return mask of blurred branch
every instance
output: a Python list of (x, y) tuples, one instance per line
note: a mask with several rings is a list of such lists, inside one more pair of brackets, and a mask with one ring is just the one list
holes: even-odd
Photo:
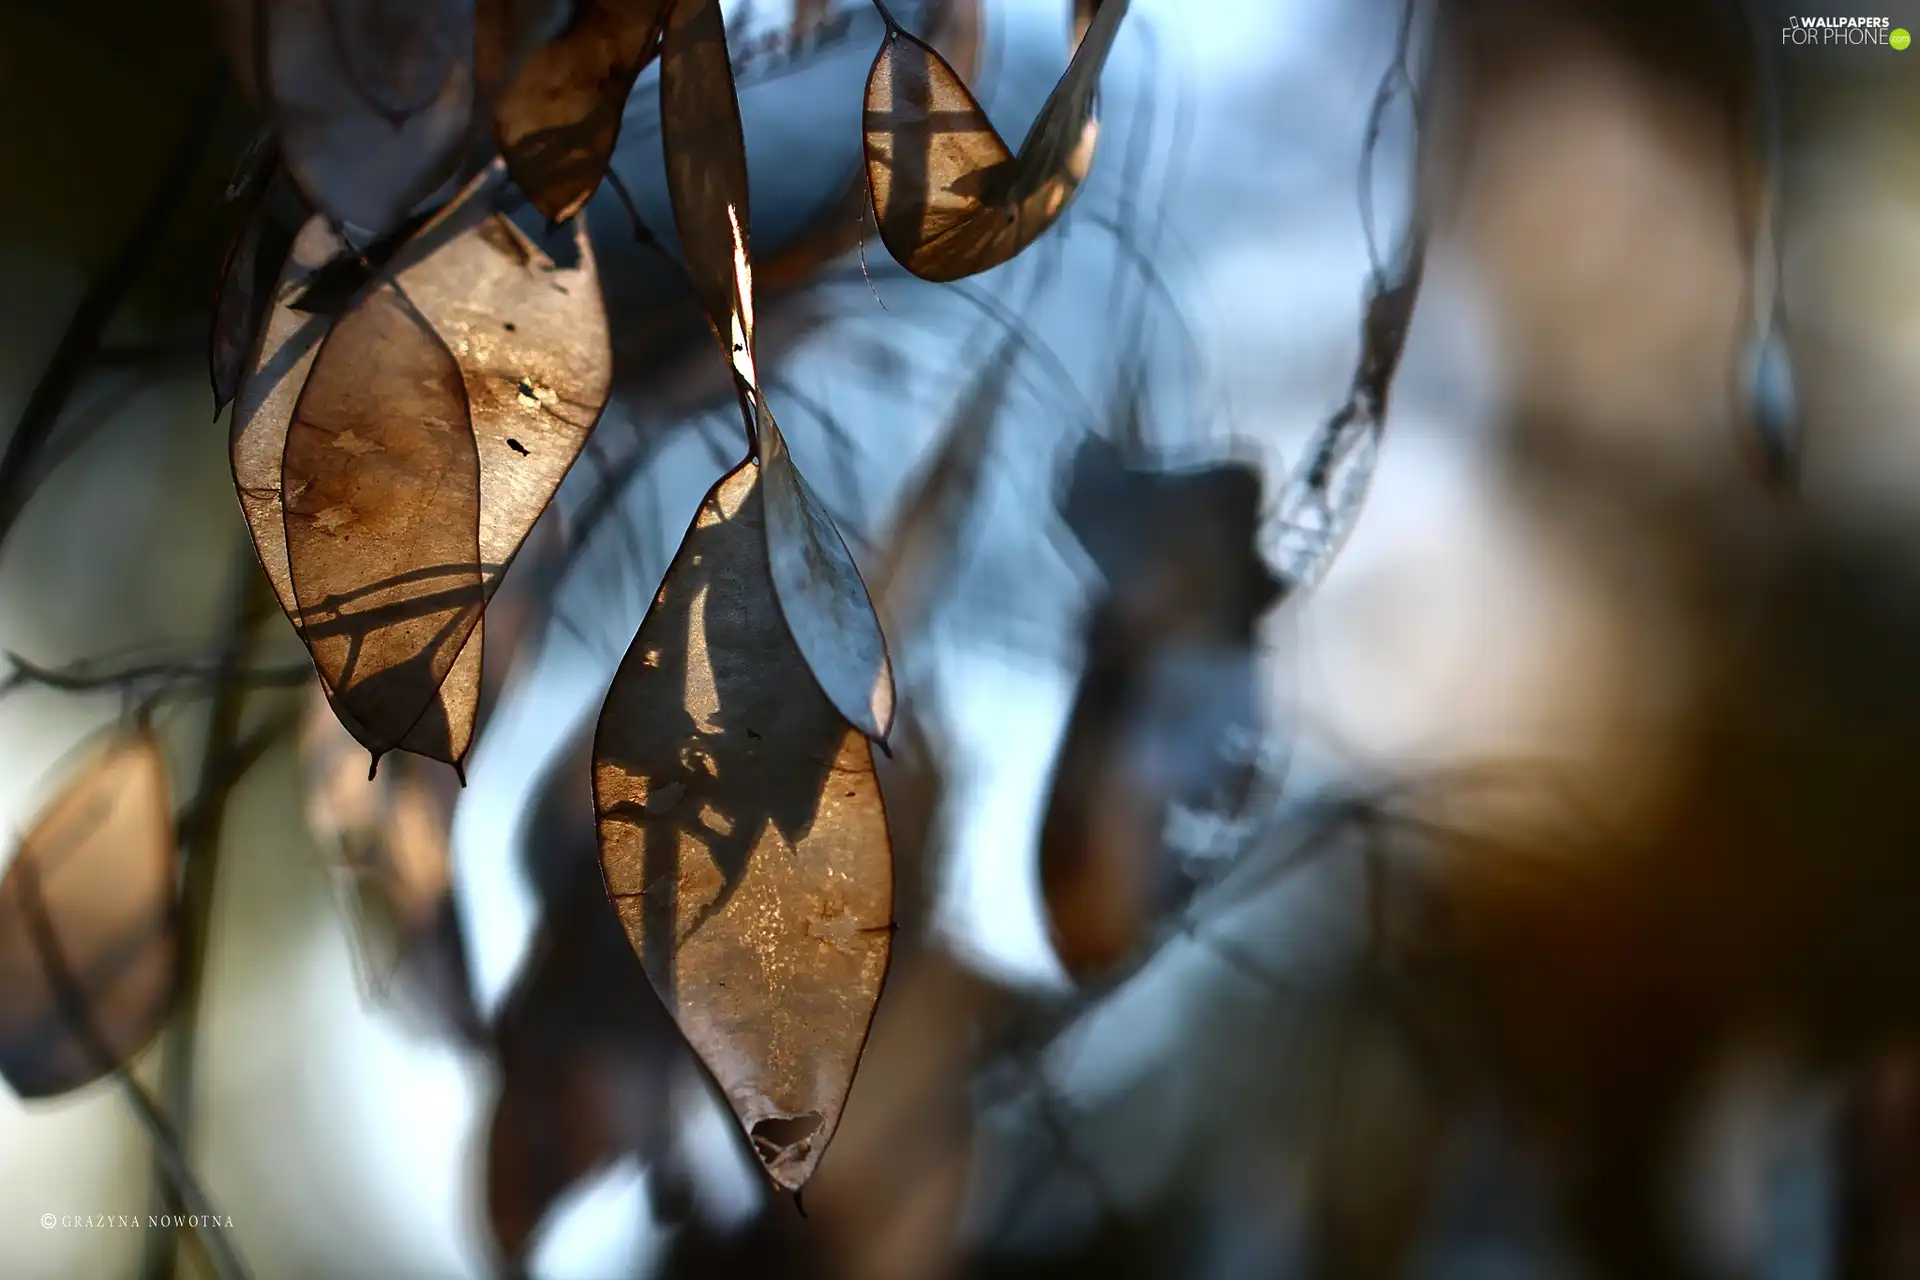
[(225, 1221), (193, 1171), (176, 1131), (150, 1094), (131, 1076), (92, 1018), (86, 997), (66, 959), (40, 889), (38, 868), (33, 858), (23, 858), (14, 863), (13, 872), (18, 878), (21, 902), (34, 945), (65, 1018), (85, 1048), (115, 1076), (135, 1113), (153, 1140), (157, 1165), (173, 1197), (188, 1215), (217, 1220), (194, 1233), (204, 1247), (210, 1264), (219, 1280), (245, 1280), (248, 1271), (227, 1239)]
[(0, 697), (29, 685), (65, 692), (95, 692), (111, 690), (129, 692), (142, 685), (154, 683), (170, 694), (176, 686), (203, 686), (217, 688), (230, 683), (251, 689), (300, 687), (315, 677), (311, 663), (238, 671), (227, 669), (224, 658), (198, 661), (154, 662), (105, 672), (92, 670), (93, 664), (85, 661), (58, 668), (44, 667), (10, 652), (4, 656), (14, 669), (0, 684)]
[[(213, 672), (213, 694), (195, 794), (180, 834), (184, 866), (176, 954), (177, 1002), (165, 1039), (161, 1086), (165, 1111), (180, 1134), (191, 1133), (197, 1035), (209, 929), (225, 818), (232, 790), (279, 733), (257, 733), (242, 742), (240, 728), (250, 685), (241, 678), (251, 642), (275, 602), (249, 542), (237, 550), (228, 643)], [(150, 1280), (166, 1280), (178, 1272), (171, 1232), (151, 1231), (142, 1274)], [(174, 1186), (162, 1181), (163, 1207), (168, 1212), (178, 1212)]]
[(71, 318), (51, 361), (34, 389), (0, 457), (0, 547), (30, 500), (40, 474), (37, 465), (66, 405), (101, 352), (103, 334), (138, 277), (159, 246), (163, 232), (188, 193), (225, 103), (227, 82), (224, 70), (216, 70), (190, 111), (182, 136), (164, 167), (159, 184), (105, 273), (92, 284)]

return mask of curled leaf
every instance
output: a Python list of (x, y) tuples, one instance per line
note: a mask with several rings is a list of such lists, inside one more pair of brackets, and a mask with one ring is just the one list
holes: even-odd
[(114, 1070), (155, 1036), (167, 1020), (174, 988), (174, 932), (178, 855), (164, 755), (158, 740), (144, 728), (115, 740), (85, 765), (60, 796), (36, 817), (0, 884), (0, 1073), (22, 1098), (50, 1097), (76, 1089)]
[(1176, 473), (1130, 468), (1102, 441), (1082, 447), (1062, 510), (1065, 521), (1104, 580), (1085, 628), (1086, 659), (1051, 782), (1041, 834), (1041, 878), (1053, 945), (1067, 971), (1084, 980), (1110, 971), (1136, 953), (1155, 923), (1181, 906), (1193, 887), (1165, 835), (1176, 807), (1222, 825), (1238, 817), (1252, 793), (1257, 771), (1245, 748), (1261, 740), (1255, 637), (1258, 620), (1281, 597), (1280, 583), (1255, 548), (1262, 497), (1259, 475), (1237, 464)]
[(869, 1029), (891, 950), (892, 868), (887, 826), (868, 741), (845, 723), (811, 680), (774, 597), (759, 466), (748, 460), (717, 484), (704, 501), (610, 690), (594, 745), (594, 789), (605, 884), (651, 984), (725, 1094), (771, 1178), (790, 1191), (806, 1183), (834, 1132)]
[(866, 81), (864, 126), (868, 183), (878, 232), (892, 256), (913, 274), (929, 281), (949, 282), (982, 272), (1009, 261), (1058, 221), (1090, 171), (1099, 130), (1095, 108), (1100, 77), (1129, 0), (1104, 0), (1082, 27), (1071, 62), (1014, 154), (951, 66), (929, 45), (906, 32), (882, 9), (889, 28)]
[(552, 221), (565, 221), (580, 210), (600, 185), (614, 153), (627, 100), (637, 78), (657, 50), (669, 0), (580, 0), (570, 28), (531, 54), (502, 99), (495, 116), (495, 137), (510, 174), (534, 205)]
[(479, 458), (464, 381), (453, 352), (396, 286), (383, 282), (337, 322), (322, 346), (294, 409), (285, 447), (282, 487), (290, 575), (300, 612), (300, 631), (338, 708), (356, 723), (376, 757), (398, 745), (430, 706), (479, 616), (484, 601), (479, 553)]
[[(674, 218), (696, 297), (738, 365), (738, 356), (752, 353), (752, 303), (750, 281), (741, 288), (736, 267), (736, 248), (745, 256), (749, 239), (748, 181), (742, 125), (719, 0), (676, 0), (666, 23), (661, 58), (660, 99), (662, 142)], [(745, 333), (733, 332), (743, 308)]]

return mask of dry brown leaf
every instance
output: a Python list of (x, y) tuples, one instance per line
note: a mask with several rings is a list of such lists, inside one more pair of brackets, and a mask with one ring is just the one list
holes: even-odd
[[(455, 355), (395, 284), (382, 282), (336, 322), (323, 344), (296, 403), (285, 446), (281, 486), (290, 578), (299, 610), (300, 630), (332, 699), (376, 758), (399, 745), (433, 702), (485, 605), (479, 545), (480, 464), (464, 379)], [(372, 444), (370, 451), (342, 443), (349, 440)]]
[(495, 137), (512, 178), (541, 212), (556, 222), (571, 218), (584, 206), (603, 180), (615, 149), (626, 104), (638, 75), (657, 52), (661, 30), (670, 0), (581, 0), (569, 29), (530, 55), (495, 111)]
[(812, 1173), (835, 1129), (871, 1023), (892, 945), (892, 867), (888, 833), (869, 744), (821, 695), (783, 622), (772, 587), (758, 465), (748, 460), (716, 485), (704, 502), (608, 695), (595, 744), (594, 786), (606, 887), (654, 989), (723, 1090), (771, 1178), (783, 1188), (798, 1189)]
[(864, 125), (868, 180), (876, 226), (891, 255), (912, 273), (929, 281), (950, 282), (1008, 262), (1058, 220), (1090, 171), (1098, 133), (1095, 106), (1100, 77), (1129, 0), (1105, 0), (1076, 31), (1079, 38), (1068, 68), (1029, 129), (1017, 155), (1008, 148), (958, 74), (932, 47), (906, 32), (881, 5), (889, 29), (867, 79)]
[(81, 1087), (110, 1072), (153, 1039), (167, 1020), (174, 989), (174, 935), (178, 854), (164, 754), (156, 737), (144, 728), (117, 738), (85, 764), (59, 797), (36, 817), (0, 884), (0, 1073), (21, 1098), (51, 1097)]
[[(402, 249), (391, 265), (402, 291), (450, 347), (462, 370), (479, 457), (479, 548), (483, 598), (490, 599), (504, 571), (557, 489), (602, 411), (611, 385), (611, 352), (594, 259), (583, 228), (570, 226), (562, 234), (570, 259), (559, 264), (508, 220), (492, 211), (490, 195), (500, 188), (500, 173), (494, 169)], [(243, 386), (233, 417), (231, 449), (236, 486), (263, 564), (289, 617), (299, 620), (281, 511), (280, 467), (294, 406), (332, 319), (295, 310), (292, 303), (346, 247), (318, 216), (301, 231), (279, 285), (252, 374)], [(384, 743), (348, 715), (348, 725), (371, 750), (398, 748), (458, 763), (469, 748), (481, 685), (481, 654), (477, 626), (438, 692), (438, 702), (399, 743)], [(379, 444), (377, 437), (358, 430), (342, 447), (348, 453)]]

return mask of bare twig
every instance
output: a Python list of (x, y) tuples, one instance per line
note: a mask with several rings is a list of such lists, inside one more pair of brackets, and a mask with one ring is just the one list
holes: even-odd
[(226, 98), (227, 81), (224, 71), (216, 71), (189, 113), (187, 124), (154, 192), (108, 269), (89, 289), (73, 315), (48, 366), (30, 396), (22, 415), (0, 458), (0, 545), (4, 542), (29, 500), (39, 477), (39, 457), (52, 436), (63, 409), (99, 355), (103, 333), (159, 244), (162, 234), (190, 190)]

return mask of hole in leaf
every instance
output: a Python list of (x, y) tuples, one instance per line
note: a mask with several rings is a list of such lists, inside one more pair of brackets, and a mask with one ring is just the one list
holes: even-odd
[(794, 1117), (777, 1116), (758, 1121), (750, 1131), (753, 1142), (764, 1158), (771, 1160), (800, 1145), (818, 1131), (824, 1119), (819, 1112), (808, 1112)]

